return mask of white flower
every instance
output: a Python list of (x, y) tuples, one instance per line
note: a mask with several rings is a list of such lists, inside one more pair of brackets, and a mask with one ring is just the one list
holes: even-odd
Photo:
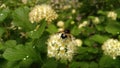
[(64, 22), (62, 21), (58, 21), (57, 24), (58, 27), (64, 27)]
[(93, 18), (92, 22), (95, 24), (96, 24), (100, 23), (100, 21), (98, 17), (94, 17), (96, 18)]
[(5, 8), (8, 7), (4, 4), (1, 4), (3, 5), (0, 5), (0, 10), (1, 8)]
[(27, 4), (27, 0), (21, 0), (23, 4)]
[(84, 27), (88, 25), (88, 21), (83, 21), (83, 23), (79, 24), (78, 28), (80, 28)]
[(63, 9), (66, 10), (72, 7), (71, 5), (67, 5), (63, 6)]
[(83, 40), (79, 39), (74, 40), (76, 41), (78, 47), (79, 45), (79, 47), (82, 46), (82, 41)]
[(75, 21), (71, 21), (71, 24), (75, 24)]
[(118, 40), (114, 39), (109, 39), (105, 42), (104, 43), (102, 46), (102, 50), (103, 50), (105, 55), (109, 55), (110, 56), (114, 59), (118, 56), (120, 56), (120, 42)]
[(75, 14), (76, 12), (76, 10), (74, 9), (72, 9), (72, 14)]
[(77, 48), (77, 44), (74, 37), (71, 35), (70, 36), (72, 37), (68, 37), (68, 35), (66, 38), (62, 38), (61, 35), (64, 33), (61, 32), (59, 33), (58, 33), (51, 35), (47, 42), (47, 44), (48, 54), (47, 52), (48, 57), (54, 57), (58, 60), (60, 60), (71, 61)]
[(56, 19), (58, 16), (54, 10), (48, 5), (42, 4), (44, 5), (36, 5), (29, 14), (29, 18), (31, 22), (31, 23), (38, 22), (39, 22), (43, 19), (44, 19), (49, 23)]
[(23, 29), (21, 28), (23, 27), (18, 27), (19, 30)]
[(64, 28), (58, 28), (58, 32), (64, 31)]
[(118, 14), (113, 11), (109, 11), (107, 17), (113, 19), (111, 20), (116, 20), (117, 16), (117, 15)]

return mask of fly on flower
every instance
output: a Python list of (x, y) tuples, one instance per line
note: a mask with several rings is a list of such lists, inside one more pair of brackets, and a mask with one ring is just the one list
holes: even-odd
[(71, 35), (69, 30), (65, 30), (60, 32), (59, 32), (52, 35), (51, 34), (47, 42), (48, 48), (47, 46), (48, 50), (48, 54), (47, 52), (48, 57), (54, 57), (58, 60), (63, 61), (61, 60), (68, 61), (70, 62), (72, 59), (77, 49), (77, 44), (75, 40), (75, 39), (76, 38)]
[(71, 38), (70, 30), (65, 30), (60, 32), (61, 34), (61, 36), (60, 36), (62, 39)]

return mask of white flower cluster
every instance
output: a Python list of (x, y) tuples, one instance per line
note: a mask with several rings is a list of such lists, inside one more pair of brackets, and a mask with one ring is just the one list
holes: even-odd
[(119, 41), (115, 39), (109, 39), (105, 42), (104, 43), (102, 46), (102, 50), (103, 50), (105, 55), (109, 55), (110, 56), (114, 59), (116, 59), (117, 56), (120, 56), (120, 41)]
[(57, 13), (48, 5), (42, 4), (44, 5), (36, 5), (33, 9), (29, 14), (29, 18), (31, 22), (31, 23), (38, 22), (39, 22), (43, 19), (44, 19), (49, 23), (54, 20), (58, 17)]
[(27, 1), (29, 0), (21, 0), (23, 4), (27, 4)]
[(116, 20), (117, 16), (117, 13), (113, 12), (115, 11), (112, 11), (108, 12), (108, 13), (107, 17), (113, 19), (111, 20)]
[(3, 5), (0, 5), (0, 10), (1, 8), (5, 8), (8, 7), (4, 4), (1, 4)]
[(88, 21), (83, 21), (83, 23), (79, 24), (78, 28), (80, 28), (84, 27), (88, 25)]
[(73, 38), (72, 34), (70, 38), (64, 38), (64, 39), (61, 37), (62, 33), (57, 33), (55, 34), (50, 36), (50, 38), (49, 38), (47, 43), (48, 47), (47, 45), (48, 51), (48, 55), (47, 53), (48, 57), (54, 57), (58, 60), (63, 61), (61, 60), (67, 61), (71, 61), (73, 57), (75, 52), (77, 49), (77, 44), (74, 37)]

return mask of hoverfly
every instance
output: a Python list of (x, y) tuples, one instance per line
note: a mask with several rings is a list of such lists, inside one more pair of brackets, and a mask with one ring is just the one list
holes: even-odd
[(62, 39), (71, 38), (71, 35), (69, 30), (63, 30), (65, 31), (61, 31), (61, 36), (60, 36)]

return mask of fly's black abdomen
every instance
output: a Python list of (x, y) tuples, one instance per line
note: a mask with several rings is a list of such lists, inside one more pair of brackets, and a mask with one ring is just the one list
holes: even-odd
[(61, 34), (61, 38), (63, 39), (67, 38), (67, 35), (65, 34)]

